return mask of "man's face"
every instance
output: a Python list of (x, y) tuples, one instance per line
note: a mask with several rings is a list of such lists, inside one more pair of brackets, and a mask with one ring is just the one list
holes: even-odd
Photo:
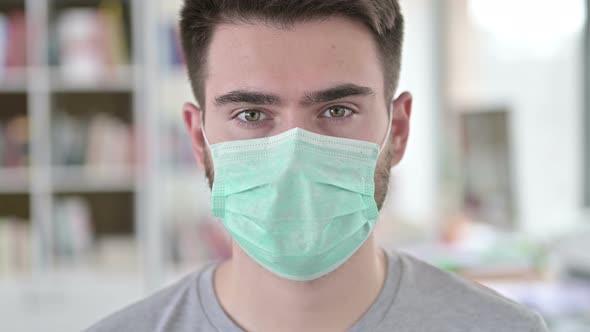
[[(262, 24), (226, 24), (218, 26), (212, 37), (208, 58), (204, 108), (205, 112), (203, 128), (210, 144), (231, 141), (273, 136), (296, 127), (320, 134), (355, 139), (381, 144), (386, 140), (390, 142), (395, 135), (386, 138), (388, 119), (388, 108), (395, 106), (385, 101), (384, 78), (375, 43), (370, 31), (364, 25), (345, 18), (336, 17), (324, 20), (298, 23), (288, 28)], [(394, 162), (396, 148), (387, 143), (380, 157), (375, 177), (376, 189), (375, 198), (380, 208), (386, 194), (390, 168)], [(199, 135), (194, 113), (192, 123), (185, 113), (185, 119), (193, 137), (193, 146), (200, 164), (204, 167), (211, 184), (214, 174), (208, 150)], [(396, 132), (395, 122), (392, 130)]]

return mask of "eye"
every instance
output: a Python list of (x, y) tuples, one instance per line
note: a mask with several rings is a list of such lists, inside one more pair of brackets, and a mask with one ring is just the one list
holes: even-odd
[(267, 115), (264, 113), (258, 110), (245, 110), (241, 112), (240, 112), (237, 117), (238, 119), (244, 122), (259, 122), (263, 120), (267, 119)]
[(331, 118), (344, 118), (350, 116), (353, 112), (351, 109), (343, 106), (332, 106), (325, 110), (321, 115), (322, 117)]

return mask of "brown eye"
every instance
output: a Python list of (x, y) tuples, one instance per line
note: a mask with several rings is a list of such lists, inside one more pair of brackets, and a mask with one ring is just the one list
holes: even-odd
[(260, 111), (256, 110), (246, 110), (242, 112), (238, 115), (239, 119), (245, 122), (257, 122), (266, 119), (266, 115)]
[(349, 116), (352, 114), (352, 110), (348, 108), (340, 106), (335, 106), (327, 109), (326, 110), (322, 115), (322, 117), (333, 118), (341, 118)]

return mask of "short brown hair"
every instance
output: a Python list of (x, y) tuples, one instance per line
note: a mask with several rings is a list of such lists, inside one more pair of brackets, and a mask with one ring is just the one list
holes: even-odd
[(181, 13), (180, 26), (181, 38), (189, 76), (195, 97), (203, 109), (205, 105), (205, 91), (204, 84), (207, 74), (206, 69), (208, 49), (215, 26), (222, 23), (249, 22), (261, 22), (274, 24), (283, 27), (288, 27), (298, 22), (337, 16), (345, 16), (361, 22), (371, 29), (377, 45), (384, 72), (385, 92), (387, 104), (391, 100), (399, 82), (404, 23), (398, 0), (185, 0)]

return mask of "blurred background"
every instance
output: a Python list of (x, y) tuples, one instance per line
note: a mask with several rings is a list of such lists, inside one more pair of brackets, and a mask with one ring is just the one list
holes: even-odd
[[(0, 318), (0, 329), (10, 331), (78, 331), (119, 308), (145, 296), (211, 260), (226, 258), (229, 254), (228, 237), (209, 213), (209, 191), (202, 172), (196, 168), (181, 117), (182, 102), (193, 101), (178, 38), (177, 19), (182, 0), (0, 0)], [(411, 136), (406, 157), (392, 173), (390, 192), (375, 234), (382, 246), (409, 252), (436, 265), (486, 285), (542, 313), (553, 331), (590, 331), (590, 39), (587, 0), (401, 0), (407, 22), (401, 89), (411, 91), (415, 98)]]

